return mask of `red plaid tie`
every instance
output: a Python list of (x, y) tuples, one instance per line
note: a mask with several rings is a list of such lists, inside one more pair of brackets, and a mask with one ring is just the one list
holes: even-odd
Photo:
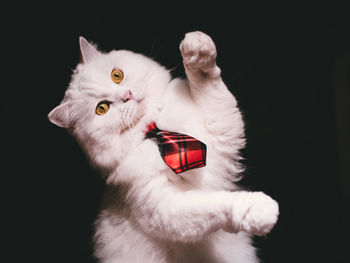
[(154, 122), (148, 125), (148, 130), (146, 133), (146, 138), (156, 138), (158, 141), (158, 147), (161, 155), (165, 163), (177, 174), (185, 171), (190, 169), (202, 167), (206, 165), (206, 145), (194, 138), (184, 134), (174, 132), (162, 131), (157, 128)]

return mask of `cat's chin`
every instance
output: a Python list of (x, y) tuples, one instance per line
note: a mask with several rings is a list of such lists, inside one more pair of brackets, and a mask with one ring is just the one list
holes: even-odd
[(129, 131), (131, 129), (136, 126), (136, 125), (141, 117), (140, 116), (137, 120), (123, 124), (122, 125), (120, 130), (120, 134), (122, 134)]

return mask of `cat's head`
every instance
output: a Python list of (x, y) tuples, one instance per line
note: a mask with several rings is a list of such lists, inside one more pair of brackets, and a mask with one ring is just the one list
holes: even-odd
[(150, 114), (161, 104), (161, 94), (170, 79), (170, 75), (168, 71), (150, 58), (125, 50), (112, 51), (108, 53), (103, 53), (99, 51), (82, 37), (80, 37), (80, 46), (82, 61), (75, 69), (70, 84), (60, 105), (53, 109), (48, 116), (50, 121), (60, 127), (69, 129), (76, 138), (93, 162), (99, 166), (109, 166), (117, 160), (106, 160), (106, 156), (122, 143), (118, 140), (121, 135), (134, 127), (145, 115)]

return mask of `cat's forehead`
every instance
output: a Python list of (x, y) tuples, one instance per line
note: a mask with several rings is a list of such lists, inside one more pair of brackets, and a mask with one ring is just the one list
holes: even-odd
[(113, 69), (114, 68), (120, 68), (126, 70), (132, 71), (132, 70), (136, 71), (141, 68), (146, 68), (148, 63), (150, 63), (149, 59), (142, 55), (126, 50), (114, 50), (108, 53), (101, 53), (88, 63), (83, 65), (86, 70), (100, 72)]

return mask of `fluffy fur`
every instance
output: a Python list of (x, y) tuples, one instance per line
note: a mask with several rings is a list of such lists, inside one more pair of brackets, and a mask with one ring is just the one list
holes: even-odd
[[(259, 262), (250, 241), (250, 235), (265, 235), (271, 230), (278, 218), (278, 203), (261, 192), (248, 192), (240, 190), (235, 184), (241, 171), (239, 150), (245, 145), (243, 121), (234, 96), (230, 93), (220, 77), (220, 70), (216, 64), (216, 48), (210, 37), (201, 32), (193, 32), (186, 34), (180, 48), (188, 80), (172, 79), (169, 71), (150, 58), (125, 50), (113, 51), (107, 54), (102, 53), (84, 39), (79, 38), (83, 61), (76, 68), (62, 103), (50, 112), (49, 119), (56, 125), (69, 129), (84, 149), (93, 166), (97, 167), (106, 180), (107, 186), (99, 216), (96, 222), (95, 253), (100, 262), (108, 263), (121, 262)], [(185, 133), (204, 142), (208, 150), (206, 167), (195, 169), (176, 175), (165, 165), (159, 153), (156, 142), (152, 139), (145, 139), (145, 127), (154, 120), (160, 129)], [(118, 85), (111, 80), (111, 72), (116, 67), (124, 72), (124, 80)], [(110, 108), (106, 115), (96, 115), (95, 110), (100, 101), (110, 102)]]

